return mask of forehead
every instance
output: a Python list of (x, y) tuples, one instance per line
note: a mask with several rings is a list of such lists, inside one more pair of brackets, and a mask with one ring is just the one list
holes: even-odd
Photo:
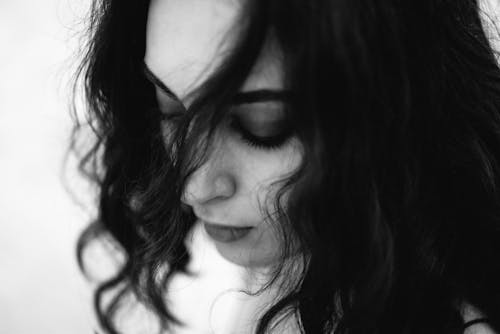
[[(168, 86), (171, 90), (185, 102), (189, 94), (197, 89), (224, 60), (225, 56), (231, 49), (237, 38), (236, 34), (244, 0), (152, 0), (149, 9), (147, 28), (145, 62), (154, 74)], [(281, 89), (283, 85), (283, 72), (280, 52), (275, 43), (268, 40), (252, 71), (244, 85), (243, 90), (268, 89)]]

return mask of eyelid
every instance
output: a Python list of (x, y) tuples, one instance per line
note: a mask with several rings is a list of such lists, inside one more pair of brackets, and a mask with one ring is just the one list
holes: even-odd
[[(276, 133), (281, 133), (289, 127), (289, 123), (286, 119), (264, 120), (252, 120), (251, 118), (247, 119), (245, 116), (233, 115), (241, 125), (241, 126), (254, 135), (260, 137), (272, 137)], [(270, 135), (265, 134), (270, 132)]]
[(282, 101), (278, 100), (273, 100), (271, 101), (262, 101), (249, 103), (245, 103), (231, 106), (231, 111), (235, 113), (247, 114), (251, 114), (257, 116), (255, 117), (262, 116), (263, 119), (282, 118), (287, 118), (287, 108), (288, 104)]
[(257, 135), (243, 125), (240, 118), (236, 115), (231, 115), (230, 125), (234, 131), (238, 132), (241, 136), (241, 139), (249, 145), (249, 146), (264, 150), (270, 150), (277, 149), (283, 145), (292, 136), (294, 132), (291, 126), (287, 126), (283, 127), (280, 131), (267, 136)]
[[(265, 121), (260, 124), (253, 124), (257, 126), (252, 126), (252, 121), (246, 121), (241, 117), (237, 115), (232, 115), (231, 120), (237, 123), (238, 127), (244, 131), (249, 133), (256, 137), (264, 138), (268, 138), (275, 137), (276, 132), (279, 135), (286, 131), (290, 128), (289, 124), (286, 120), (270, 121)], [(273, 134), (267, 135), (263, 135), (262, 132), (267, 132), (263, 130), (265, 130)], [(259, 130), (262, 130), (259, 135)], [(259, 129), (256, 128), (259, 127)]]

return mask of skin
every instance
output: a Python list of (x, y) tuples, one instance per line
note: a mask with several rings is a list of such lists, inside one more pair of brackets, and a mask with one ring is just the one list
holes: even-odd
[[(279, 147), (268, 149), (249, 145), (235, 129), (223, 124), (218, 131), (208, 158), (200, 168), (187, 180), (182, 201), (192, 207), (200, 223), (207, 222), (237, 227), (252, 226), (251, 232), (243, 239), (228, 243), (211, 239), (221, 256), (235, 264), (247, 267), (265, 267), (275, 262), (279, 257), (280, 244), (276, 228), (267, 218), (262, 208), (271, 209), (277, 187), (270, 187), (272, 183), (292, 173), (301, 162), (302, 155), (299, 141), (293, 136)], [(153, 0), (150, 7), (147, 28), (145, 63), (153, 74), (159, 79), (188, 107), (196, 96), (196, 91), (224, 59), (224, 55), (233, 44), (241, 5), (241, 1), (217, 0)], [(270, 38), (241, 90), (247, 92), (259, 89), (283, 90), (283, 71), (279, 48)], [(273, 121), (283, 118), (283, 102), (269, 101), (248, 104), (234, 109), (234, 113), (245, 120), (245, 127), (257, 136), (266, 136), (273, 128)], [(169, 97), (157, 86), (157, 99), (162, 112), (168, 113)]]

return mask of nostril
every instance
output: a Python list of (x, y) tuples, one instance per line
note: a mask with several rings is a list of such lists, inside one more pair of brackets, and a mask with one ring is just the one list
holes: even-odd
[(191, 206), (183, 202), (181, 202), (180, 205), (181, 211), (185, 213), (192, 213), (192, 211), (193, 211)]
[(192, 207), (192, 206), (183, 203), (180, 204), (181, 214), (183, 221), (189, 224), (193, 224), (196, 222), (197, 218)]

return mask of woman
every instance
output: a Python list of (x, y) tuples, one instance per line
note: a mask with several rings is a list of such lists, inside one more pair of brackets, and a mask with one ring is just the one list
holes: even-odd
[[(371, 1), (365, 0), (245, 0), (156, 0), (150, 1), (96, 0), (92, 9), (89, 44), (79, 73), (84, 80), (89, 120), (97, 136), (97, 144), (82, 158), (81, 169), (100, 186), (99, 217), (80, 238), (79, 255), (91, 240), (109, 234), (126, 258), (116, 276), (100, 285), (96, 293), (96, 307), (103, 329), (115, 334), (121, 302), (129, 292), (155, 313), (165, 330), (178, 321), (168, 302), (168, 286), (176, 275), (187, 272), (191, 253), (185, 238), (200, 225), (222, 257), (238, 266), (266, 273), (267, 282), (258, 293), (274, 288), (279, 295), (255, 324), (255, 333), (270, 332), (281, 319), (293, 319), (304, 333), (459, 333), (474, 330), (492, 333), (500, 329), (500, 198), (497, 191), (500, 153), (500, 71), (482, 25), (479, 3), (472, 0)], [(112, 302), (104, 303), (110, 293)]]

